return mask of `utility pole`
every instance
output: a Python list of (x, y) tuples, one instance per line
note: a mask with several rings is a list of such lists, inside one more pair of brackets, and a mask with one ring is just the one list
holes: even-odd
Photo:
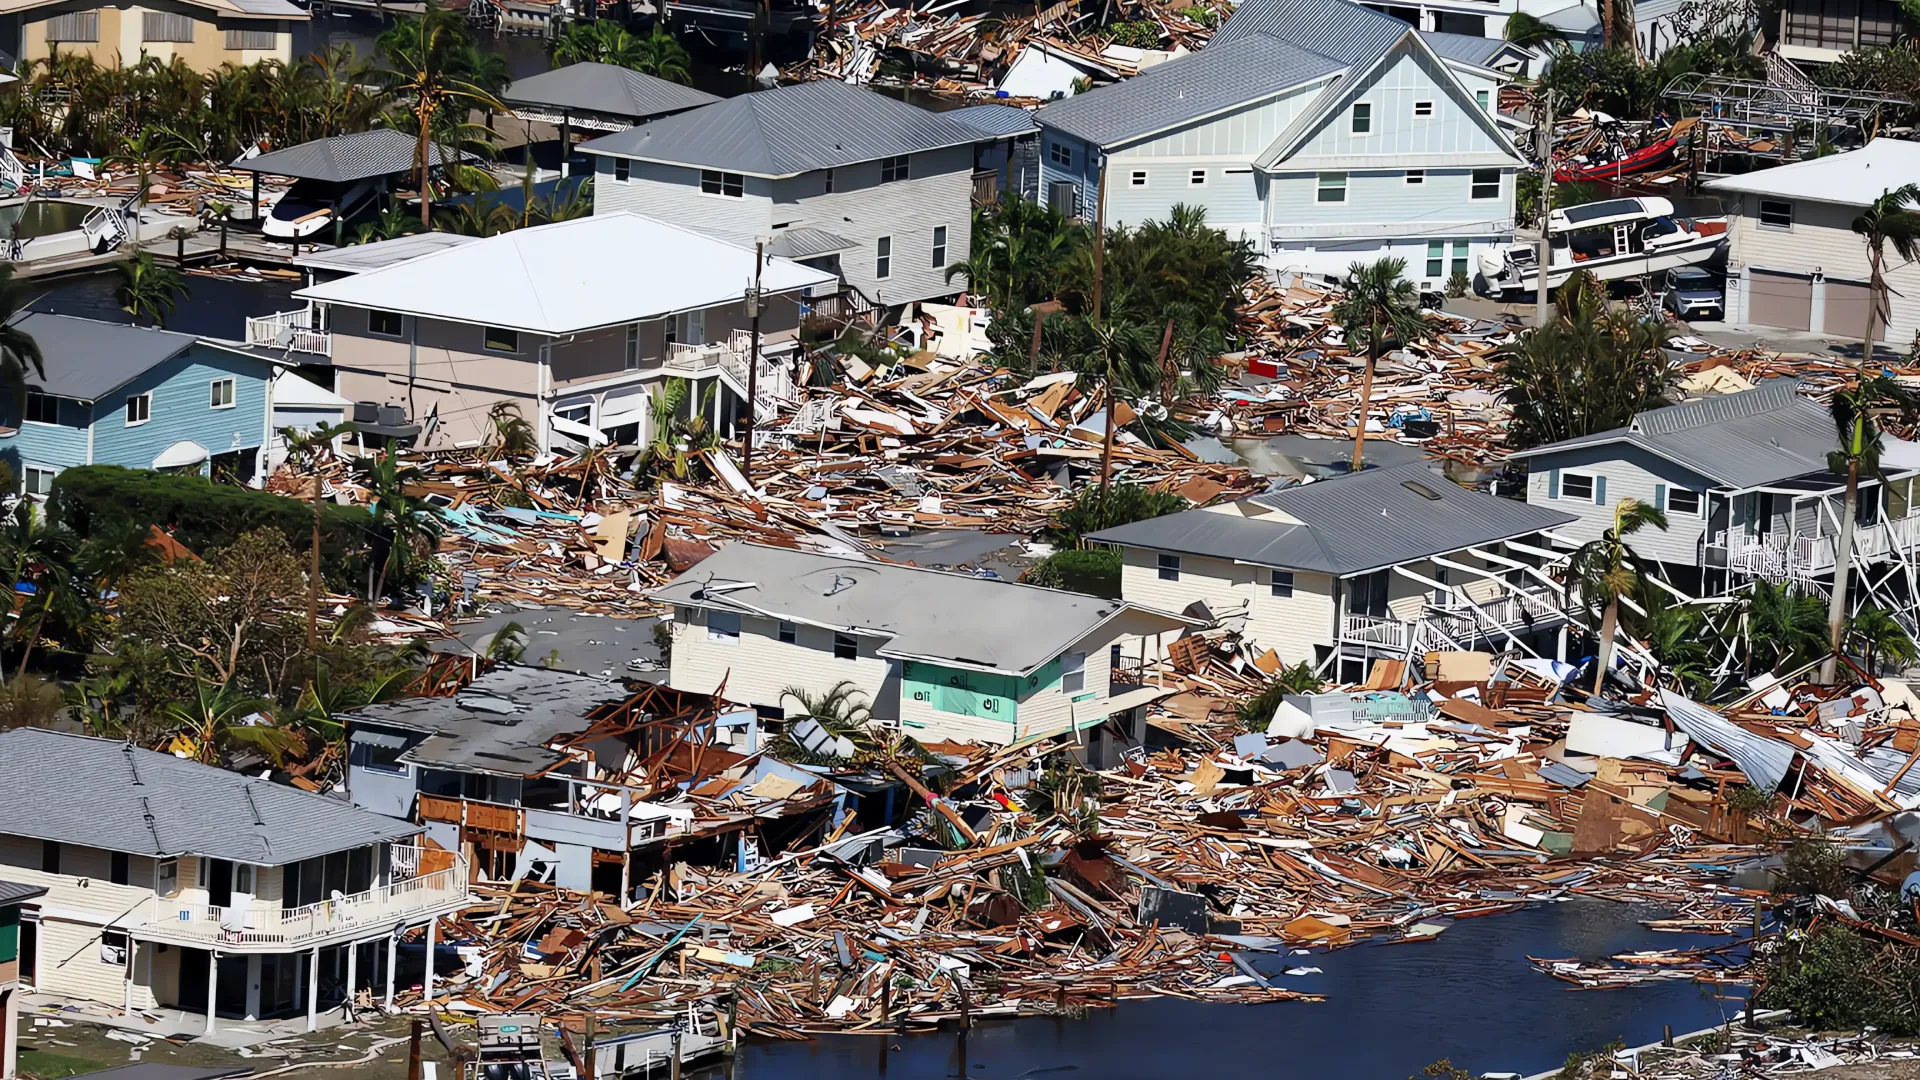
[(1103, 321), (1103, 291), (1104, 217), (1106, 193), (1107, 162), (1102, 154), (1097, 177), (1095, 232), (1092, 251), (1093, 265), (1092, 302), (1091, 319), (1095, 326), (1101, 325)]
[(1551, 249), (1549, 229), (1549, 217), (1552, 207), (1552, 190), (1554, 167), (1552, 156), (1554, 113), (1552, 92), (1548, 91), (1542, 95), (1543, 114), (1538, 117), (1539, 159), (1541, 174), (1541, 197), (1538, 224), (1540, 233), (1536, 258), (1538, 275), (1535, 326), (1545, 326), (1549, 318), (1549, 280), (1551, 264)]
[(312, 539), (310, 555), (310, 605), (307, 630), (307, 650), (310, 658), (317, 664), (317, 625), (321, 588), (321, 562), (322, 486), (323, 482), (319, 467), (319, 448), (327, 444), (319, 438), (328, 430), (324, 428), (307, 436), (315, 441), (310, 448), (309, 464), (312, 469)]
[(747, 386), (748, 404), (743, 456), (743, 473), (749, 492), (753, 490), (753, 447), (757, 418), (757, 384), (761, 345), (760, 322), (762, 303), (761, 276), (764, 259), (765, 240), (756, 239), (755, 262), (753, 283), (747, 295), (747, 310), (750, 320), (750, 336), (751, 342)]

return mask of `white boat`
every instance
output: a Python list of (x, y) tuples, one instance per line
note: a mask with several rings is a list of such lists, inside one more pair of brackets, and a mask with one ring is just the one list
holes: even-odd
[(336, 215), (347, 226), (373, 210), (382, 189), (379, 180), (369, 179), (348, 183), (338, 183), (300, 178), (274, 202), (261, 227), (266, 236), (281, 239), (307, 238), (334, 228)]
[[(1725, 223), (1691, 222), (1676, 218), (1672, 202), (1660, 197), (1634, 197), (1597, 202), (1552, 211), (1547, 221), (1552, 255), (1548, 271), (1548, 288), (1558, 288), (1575, 272), (1588, 271), (1604, 282), (1636, 277), (1707, 262), (1726, 241)], [(1484, 295), (1538, 291), (1537, 247), (1530, 243), (1517, 243), (1491, 249), (1480, 257), (1478, 289)]]

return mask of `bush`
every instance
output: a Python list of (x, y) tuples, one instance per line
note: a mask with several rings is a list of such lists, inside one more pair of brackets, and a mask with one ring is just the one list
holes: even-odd
[(1889, 1036), (1910, 1036), (1920, 1032), (1920, 950), (1893, 942), (1874, 940), (1843, 925), (1829, 922), (1780, 940), (1767, 959), (1759, 1007), (1791, 1009), (1802, 1025), (1815, 1030), (1855, 1030), (1870, 1024)]
[(1076, 494), (1073, 505), (1059, 512), (1043, 535), (1050, 542), (1061, 548), (1077, 547), (1087, 535), (1106, 529), (1186, 510), (1190, 507), (1185, 498), (1175, 493), (1155, 491), (1135, 484), (1115, 483), (1104, 489), (1096, 485), (1084, 487)]
[(1783, 896), (1807, 896), (1824, 895), (1834, 899), (1847, 899), (1851, 890), (1851, 874), (1845, 865), (1844, 853), (1837, 845), (1823, 837), (1809, 836), (1794, 841), (1782, 854), (1782, 866), (1775, 872), (1774, 893)]
[(1022, 580), (1028, 584), (1115, 599), (1120, 598), (1122, 557), (1120, 550), (1103, 548), (1061, 551), (1038, 562), (1027, 571)]
[(1274, 713), (1287, 694), (1307, 694), (1319, 692), (1321, 683), (1308, 662), (1304, 661), (1291, 667), (1283, 669), (1258, 693), (1237, 708), (1237, 717), (1246, 731), (1265, 732)]
[[(253, 489), (215, 484), (202, 476), (94, 465), (67, 469), (56, 477), (47, 505), (48, 518), (84, 539), (119, 528), (143, 531), (154, 524), (170, 532), (177, 541), (198, 555), (229, 545), (248, 532), (267, 527), (279, 531), (294, 550), (305, 552), (311, 541), (314, 514), (308, 502)], [(336, 585), (345, 586), (361, 565), (371, 519), (365, 507), (344, 507), (329, 503), (322, 506), (322, 573)]]
[(1145, 49), (1155, 49), (1159, 47), (1162, 33), (1156, 23), (1144, 21), (1119, 22), (1109, 27), (1112, 43), (1123, 46)]

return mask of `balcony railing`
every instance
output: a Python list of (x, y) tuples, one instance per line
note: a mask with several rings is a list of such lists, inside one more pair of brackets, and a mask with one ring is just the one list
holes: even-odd
[(357, 893), (292, 908), (257, 901), (246, 907), (185, 904), (156, 897), (149, 902), (142, 936), (241, 950), (293, 949), (341, 935), (391, 927), (400, 922), (456, 908), (465, 901), (469, 891), (467, 860), (446, 852), (413, 851), (410, 863), (396, 848), (394, 865), (419, 868), (452, 861), (449, 865)]
[(1401, 650), (1409, 648), (1468, 648), (1478, 639), (1504, 640), (1507, 633), (1523, 633), (1533, 629), (1553, 626), (1567, 617), (1554, 594), (1544, 589), (1507, 593), (1471, 607), (1456, 603), (1445, 607), (1429, 604), (1418, 619), (1411, 620), (1355, 614), (1343, 616), (1342, 639), (1349, 643), (1375, 645)]
[[(702, 372), (717, 369), (722, 370), (744, 391), (748, 383), (748, 371), (752, 348), (750, 332), (735, 329), (727, 340), (695, 345), (668, 342), (664, 366), (672, 370)], [(796, 401), (798, 394), (792, 376), (785, 366), (770, 361), (763, 354), (756, 387), (756, 416), (764, 422), (777, 415), (781, 405)]]
[[(1823, 524), (1820, 534), (1778, 533), (1750, 538), (1722, 531), (1711, 538), (1706, 547), (1726, 549), (1728, 567), (1734, 572), (1773, 581), (1800, 580), (1833, 571), (1837, 558), (1837, 536), (1826, 534), (1827, 524)], [(1920, 513), (1855, 528), (1853, 542), (1856, 557), (1867, 561), (1899, 558), (1920, 548)]]
[(322, 326), (322, 320), (316, 309), (310, 308), (246, 319), (246, 342), (250, 345), (316, 354), (330, 357), (332, 352), (332, 334)]

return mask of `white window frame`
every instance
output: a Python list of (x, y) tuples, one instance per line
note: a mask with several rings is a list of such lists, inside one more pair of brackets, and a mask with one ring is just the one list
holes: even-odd
[(1437, 279), (1442, 277), (1446, 262), (1446, 242), (1442, 240), (1429, 240), (1425, 258), (1425, 277), (1429, 279)]
[[(1598, 474), (1562, 470), (1557, 499), (1593, 503), (1598, 484)], [(1584, 496), (1574, 496), (1569, 492), (1569, 482), (1575, 480), (1583, 481), (1587, 486)]]
[(742, 630), (740, 614), (736, 612), (708, 610), (706, 617), (707, 639), (710, 643), (725, 646), (739, 645)]
[(613, 160), (613, 179), (619, 183), (631, 183), (631, 159), (616, 156)]
[(1206, 186), (1208, 178), (1208, 171), (1202, 167), (1195, 169), (1191, 169), (1189, 173), (1189, 187), (1202, 187)]
[(700, 189), (702, 194), (711, 197), (739, 199), (744, 197), (744, 174), (716, 170), (702, 169), (700, 175)]
[[(231, 376), (211, 379), (209, 389), (209, 409), (222, 410), (235, 408), (237, 404), (237, 379)], [(225, 390), (225, 402), (221, 401), (223, 386)]]
[[(50, 493), (54, 481), (60, 470), (44, 466), (28, 465), (21, 470), (21, 494), (32, 497), (43, 498)], [(45, 479), (44, 490), (35, 490), (39, 485), (34, 481), (43, 475)]]
[(1410, 169), (1405, 171), (1403, 181), (1406, 186), (1419, 186), (1424, 185), (1426, 177), (1426, 169)]
[(890, 235), (876, 238), (875, 257), (875, 280), (887, 280), (891, 278), (891, 270), (893, 258), (893, 239)]
[(935, 269), (940, 269), (946, 266), (948, 258), (948, 246), (949, 230), (947, 225), (938, 225), (932, 229), (932, 247), (931, 266)]
[(1470, 241), (1457, 239), (1450, 242), (1451, 246), (1449, 266), (1449, 278), (1453, 272), (1459, 272), (1472, 276), (1472, 262)]
[[(22, 423), (40, 426), (59, 426), (59, 397), (34, 390), (28, 389), (26, 397), (25, 407), (22, 412)], [(54, 420), (40, 420), (32, 418), (33, 406), (41, 402), (49, 403), (54, 415)]]
[[(368, 336), (396, 339), (405, 338), (405, 316), (401, 313), (372, 309), (367, 311)], [(389, 316), (395, 320), (395, 329), (390, 332), (376, 328), (376, 318)]]
[(1181, 581), (1181, 555), (1161, 552), (1156, 554), (1156, 568), (1158, 579), (1168, 581)]
[[(1349, 174), (1345, 172), (1322, 172), (1316, 174), (1316, 205), (1343, 205), (1347, 203)], [(1338, 178), (1338, 185), (1329, 185), (1329, 178)], [(1327, 198), (1328, 194), (1337, 192), (1337, 198)]]
[(1431, 99), (1417, 99), (1412, 104), (1412, 117), (1423, 119), (1432, 118), (1436, 112), (1436, 102)]
[(1349, 111), (1350, 121), (1350, 135), (1369, 137), (1374, 134), (1372, 122), (1373, 114), (1373, 103), (1369, 101), (1355, 101)]
[[(1755, 224), (1759, 228), (1781, 231), (1792, 231), (1794, 224), (1794, 204), (1791, 200), (1777, 199), (1761, 199), (1757, 202)], [(1784, 208), (1786, 222), (1782, 224), (1768, 221), (1768, 207)]]
[[(1503, 185), (1500, 170), (1496, 168), (1472, 169), (1469, 174), (1470, 187), (1469, 196), (1471, 201), (1493, 201), (1499, 199)], [(1477, 194), (1482, 188), (1489, 185), (1480, 178), (1485, 174), (1491, 174), (1494, 178), (1491, 183), (1492, 193), (1485, 195)]]
[(178, 896), (181, 887), (179, 871), (179, 861), (176, 856), (156, 859), (154, 866), (154, 886), (156, 894), (163, 899), (170, 899)]
[(1272, 569), (1270, 573), (1269, 588), (1271, 597), (1288, 598), (1293, 597), (1296, 584), (1294, 571)]
[[(1666, 504), (1665, 511), (1669, 516), (1676, 515), (1690, 517), (1701, 517), (1705, 506), (1705, 500), (1702, 492), (1687, 488), (1668, 486), (1666, 493)], [(1689, 510), (1677, 508), (1674, 503), (1676, 495), (1693, 500), (1693, 507)]]
[[(126, 427), (141, 426), (151, 421), (152, 392), (146, 392), (126, 397), (123, 411)], [(140, 414), (139, 419), (133, 419), (136, 412)], [(136, 410), (136, 402), (140, 407)]]
[(1483, 88), (1474, 91), (1476, 106), (1483, 112), (1491, 112), (1491, 94), (1490, 90)]
[(1061, 659), (1061, 685), (1062, 693), (1070, 697), (1084, 692), (1086, 687), (1086, 674), (1085, 667), (1088, 654), (1083, 652), (1062, 654)]
[(776, 636), (779, 643), (792, 645), (797, 644), (797, 623), (781, 619), (777, 624), (777, 632)]
[(1130, 187), (1139, 188), (1149, 188), (1149, 175), (1148, 170), (1140, 169), (1130, 171)]

